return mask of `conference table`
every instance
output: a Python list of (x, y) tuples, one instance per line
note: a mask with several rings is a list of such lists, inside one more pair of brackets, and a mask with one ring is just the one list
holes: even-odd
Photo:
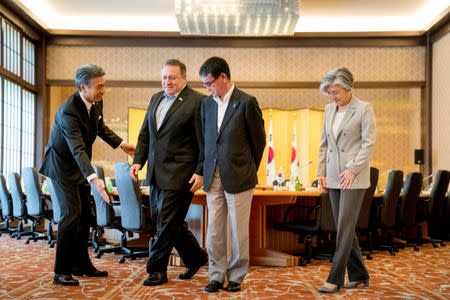
[[(311, 204), (316, 203), (321, 193), (317, 188), (308, 188), (302, 191), (274, 191), (267, 187), (262, 187), (255, 189), (252, 202), (249, 226), (250, 265), (278, 266), (297, 266), (300, 258), (299, 256), (291, 254), (294, 251), (286, 251), (286, 249), (299, 249), (304, 246), (298, 243), (298, 236), (290, 232), (280, 232), (273, 229), (272, 224), (276, 221), (282, 220), (286, 207), (290, 204), (294, 203)], [(200, 189), (194, 195), (191, 206), (186, 219), (191, 230), (198, 239), (201, 246), (206, 248), (206, 236), (208, 220), (208, 214), (206, 202), (206, 193)], [(149, 198), (149, 188), (144, 186), (141, 190), (142, 197)], [(383, 192), (378, 192), (374, 194), (374, 200), (380, 200), (383, 196)], [(115, 197), (119, 196), (115, 188), (110, 194)], [(421, 193), (419, 198), (428, 198), (429, 194)]]
[[(250, 234), (250, 265), (280, 266), (294, 266), (298, 265), (299, 256), (288, 254), (278, 250), (270, 249), (269, 246), (270, 234), (274, 235), (267, 217), (268, 208), (288, 204), (299, 202), (303, 202), (309, 199), (317, 199), (320, 195), (319, 190), (315, 189), (304, 191), (279, 191), (255, 189), (252, 202), (249, 228)], [(202, 247), (205, 247), (205, 243), (207, 227), (207, 220), (208, 216), (206, 204), (206, 193), (203, 191), (197, 191), (194, 195), (191, 206), (199, 205), (200, 210), (188, 215), (187, 218), (188, 223), (192, 222), (200, 226), (190, 226), (190, 230), (197, 231), (197, 236)], [(148, 196), (149, 192), (148, 188), (141, 188), (142, 196)], [(298, 238), (294, 236), (294, 242), (297, 243)]]

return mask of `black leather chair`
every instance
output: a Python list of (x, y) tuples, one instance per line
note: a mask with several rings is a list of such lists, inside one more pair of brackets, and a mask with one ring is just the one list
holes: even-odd
[(379, 169), (372, 167), (370, 169), (370, 184), (369, 188), (365, 192), (359, 215), (356, 226), (356, 232), (360, 234), (365, 234), (367, 237), (367, 245), (362, 252), (368, 260), (372, 259), (371, 252), (373, 249), (373, 239), (375, 232), (376, 228), (376, 203), (373, 202), (373, 197), (378, 183), (379, 173)]
[[(104, 245), (100, 245), (96, 253), (96, 257), (99, 258), (105, 253), (119, 253), (128, 254), (129, 252), (126, 246), (126, 231), (121, 225), (121, 219), (120, 214), (116, 216), (116, 211), (113, 206), (105, 202), (96, 188), (92, 188), (92, 194), (94, 198), (95, 204), (96, 223), (103, 233), (104, 228), (110, 228), (118, 230), (122, 233), (121, 238), (120, 246), (116, 247), (111, 247)], [(104, 170), (101, 166), (93, 165), (95, 171), (98, 177), (104, 180)]]
[[(408, 241), (407, 233), (410, 228), (416, 228), (416, 234), (414, 241), (419, 244), (421, 243), (422, 233), (422, 222), (425, 219), (421, 219), (418, 213), (418, 208), (421, 205), (419, 196), (422, 189), (423, 177), (422, 173), (413, 172), (406, 175), (401, 195), (399, 217), (400, 232), (403, 236), (403, 240), (404, 239)], [(414, 246), (414, 250), (417, 251), (419, 250), (417, 244), (409, 244)]]
[[(429, 235), (434, 239), (439, 239), (443, 240), (447, 238), (448, 234), (448, 227), (446, 226), (448, 223), (447, 213), (448, 207), (448, 199), (446, 198), (446, 194), (448, 189), (450, 178), (450, 172), (446, 170), (438, 170), (434, 178), (433, 183), (432, 189), (430, 193), (430, 207), (428, 220), (429, 226)], [(433, 245), (435, 246), (438, 244), (434, 241)], [(442, 240), (440, 245), (445, 245)]]
[[(52, 211), (49, 204), (47, 204), (47, 197), (44, 196), (41, 189), (38, 177), (38, 173), (36, 169), (31, 167), (27, 167), (22, 170), (22, 177), (24, 186), (24, 190), (26, 195), (26, 202), (27, 212), (29, 216), (33, 217), (33, 221), (31, 227), (31, 231), (34, 232), (27, 240), (26, 243), (29, 243), (31, 239), (35, 242), (38, 240), (47, 240), (48, 245), (52, 245)], [(48, 220), (47, 234), (43, 234), (36, 231), (36, 226), (44, 219)]]
[[(293, 232), (299, 234), (299, 243), (305, 243), (305, 252), (300, 261), (300, 265), (305, 266), (310, 263), (313, 257), (312, 238), (315, 235), (319, 237), (319, 243), (323, 246), (325, 238), (322, 234), (336, 232), (336, 228), (335, 226), (328, 193), (322, 193), (320, 197), (316, 203), (312, 205), (306, 205), (297, 203), (289, 205), (284, 214), (283, 221), (274, 223), (273, 226), (274, 230)], [(314, 257), (330, 260), (332, 259), (332, 253), (328, 254), (320, 253), (317, 257), (314, 253)], [(306, 219), (304, 218), (295, 218), (296, 212), (298, 210), (307, 211)]]
[(381, 206), (380, 219), (378, 226), (386, 235), (386, 245), (380, 245), (380, 247), (388, 250), (392, 256), (399, 250), (398, 249), (393, 240), (394, 236), (394, 232), (396, 228), (397, 224), (397, 218), (400, 194), (402, 188), (403, 180), (403, 172), (400, 170), (394, 170), (389, 173), (387, 182), (383, 198), (383, 202)]
[(3, 225), (0, 229), (0, 234), (3, 232), (9, 233), (10, 235), (16, 231), (17, 230), (11, 227), (10, 228), (10, 223), (13, 219), (13, 212), (12, 201), (10, 193), (8, 189), (7, 188), (5, 179), (3, 175), (0, 175), (0, 199), (2, 211)]
[[(155, 234), (155, 226), (150, 216), (150, 210), (148, 204), (143, 202), (140, 190), (139, 183), (132, 180), (130, 176), (130, 165), (125, 162), (120, 162), (115, 164), (115, 178), (120, 201), (121, 217), (121, 225), (127, 231), (141, 234), (145, 234), (149, 236), (149, 243), (146, 248), (136, 249), (126, 247), (128, 254), (123, 255), (119, 262), (124, 262), (126, 258), (134, 259), (138, 257), (147, 257), (152, 243), (152, 239)], [(121, 237), (124, 243), (126, 239), (126, 234), (124, 232)]]
[(13, 216), (18, 220), (18, 224), (17, 231), (12, 234), (13, 237), (17, 237), (18, 240), (23, 236), (39, 236), (39, 233), (34, 231), (34, 226), (31, 226), (30, 231), (24, 231), (23, 228), (24, 223), (28, 223), (28, 221), (35, 222), (34, 218), (28, 215), (26, 204), (26, 197), (21, 187), (20, 178), (18, 174), (13, 172), (8, 175), (8, 184), (12, 199), (13, 212)]

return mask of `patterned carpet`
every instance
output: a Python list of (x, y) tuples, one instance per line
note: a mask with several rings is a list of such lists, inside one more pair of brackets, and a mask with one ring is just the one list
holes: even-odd
[(450, 299), (450, 245), (433, 249), (431, 245), (423, 245), (418, 253), (411, 248), (403, 249), (394, 257), (385, 252), (375, 252), (374, 259), (366, 262), (371, 276), (370, 287), (366, 289), (344, 290), (332, 295), (323, 295), (315, 291), (322, 284), (331, 266), (327, 261), (315, 261), (306, 267), (277, 268), (273, 267), (252, 267), (243, 285), (243, 290), (239, 293), (220, 292), (215, 294), (209, 294), (202, 291), (208, 282), (207, 267), (203, 267), (192, 280), (184, 281), (175, 278), (184, 269), (180, 267), (170, 267), (168, 273), (169, 283), (156, 287), (145, 287), (141, 284), (146, 275), (144, 258), (120, 264), (116, 262), (117, 257), (112, 254), (106, 254), (100, 259), (92, 258), (96, 268), (109, 271), (110, 276), (106, 278), (79, 278), (82, 285), (75, 287), (65, 287), (52, 284), (54, 249), (49, 249), (42, 240), (25, 246), (24, 240), (9, 239), (4, 233), (0, 238), (0, 299)]

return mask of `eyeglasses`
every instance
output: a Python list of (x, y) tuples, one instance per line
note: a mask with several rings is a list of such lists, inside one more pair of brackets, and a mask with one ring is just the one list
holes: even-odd
[(202, 83), (204, 87), (208, 88), (209, 87), (220, 77), (216, 77), (215, 79), (210, 82), (204, 82)]
[(339, 95), (344, 91), (341, 90), (336, 90), (331, 92), (327, 92), (325, 93), (329, 96), (327, 97), (335, 97)]

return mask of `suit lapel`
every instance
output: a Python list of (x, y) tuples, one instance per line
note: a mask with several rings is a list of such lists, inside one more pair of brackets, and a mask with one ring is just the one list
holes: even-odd
[[(89, 129), (90, 130), (96, 127), (95, 123), (91, 119), (91, 115), (88, 111), (86, 105), (79, 94), (79, 92), (76, 92), (74, 96), (74, 102), (80, 114), (80, 116), (85, 124)], [(95, 108), (94, 104), (91, 108), (92, 113), (95, 114)], [(94, 119), (95, 121), (95, 116)]]
[(355, 112), (356, 108), (356, 101), (352, 98), (351, 103), (350, 101), (349, 107), (344, 116), (344, 118), (342, 122), (339, 127), (337, 134), (336, 141), (337, 141), (340, 136), (341, 133), (343, 128), (350, 120), (353, 116)]
[[(231, 96), (222, 122), (221, 125), (217, 138), (219, 139), (224, 129), (225, 128), (232, 117), (234, 113), (238, 107), (240, 103), (239, 98), (239, 93), (238, 91), (235, 87), (234, 89)], [(217, 123), (217, 109), (216, 111), (216, 125)]]
[(326, 117), (327, 122), (326, 127), (327, 125), (327, 131), (326, 131), (330, 138), (330, 140), (335, 147), (336, 145), (336, 140), (333, 134), (332, 128), (332, 124), (337, 110), (337, 105), (334, 103), (332, 103), (327, 111), (325, 112), (326, 114), (325, 119)]
[(152, 131), (156, 134), (157, 130), (156, 119), (156, 110), (160, 103), (164, 97), (164, 93), (162, 93), (156, 100), (151, 108), (150, 121), (150, 126)]
[(161, 122), (160, 130), (164, 127), (171, 115), (182, 105), (183, 101), (186, 101), (187, 99), (188, 94), (187, 89), (187, 85), (180, 93), (174, 101), (174, 102), (169, 109), (166, 114), (164, 118), (162, 124)]

